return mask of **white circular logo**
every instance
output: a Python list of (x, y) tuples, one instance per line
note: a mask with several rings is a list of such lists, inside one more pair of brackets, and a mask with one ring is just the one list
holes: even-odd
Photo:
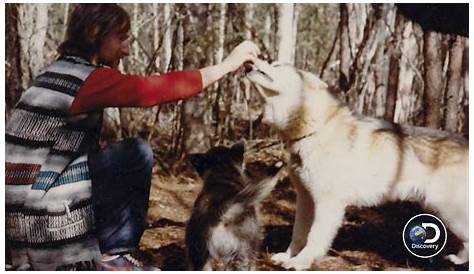
[(413, 255), (420, 258), (431, 258), (441, 252), (445, 245), (447, 240), (447, 233), (445, 225), (440, 219), (433, 215), (429, 214), (420, 214), (411, 218), (406, 224), (403, 230), (402, 239), (403, 237), (403, 242), (408, 251)]

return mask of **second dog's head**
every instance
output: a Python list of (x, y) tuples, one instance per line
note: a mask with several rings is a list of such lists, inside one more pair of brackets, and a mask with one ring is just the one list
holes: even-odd
[(215, 172), (219, 173), (228, 174), (234, 172), (238, 172), (239, 176), (242, 172), (244, 158), (245, 146), (243, 142), (239, 143), (235, 144), (230, 148), (222, 146), (214, 147), (210, 149), (205, 153), (198, 153), (189, 155), (189, 159), (193, 166), (199, 174), (201, 178), (206, 179), (207, 175), (211, 172)]
[(298, 113), (302, 108), (309, 94), (316, 92), (320, 89), (326, 89), (327, 85), (315, 75), (305, 71), (299, 70), (288, 64), (281, 64), (277, 62), (270, 64), (262, 60), (257, 59), (253, 65), (249, 63), (245, 64), (248, 79), (255, 85), (258, 91), (265, 101), (264, 110), (263, 122), (275, 127), (280, 130), (285, 130), (290, 122), (294, 115), (299, 115)]

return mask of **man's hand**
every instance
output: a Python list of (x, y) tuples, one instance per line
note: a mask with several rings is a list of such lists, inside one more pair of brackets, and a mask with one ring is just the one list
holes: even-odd
[(226, 57), (222, 63), (223, 67), (225, 68), (227, 72), (232, 72), (237, 70), (245, 61), (249, 61), (254, 62), (257, 57), (260, 53), (260, 51), (256, 44), (248, 40), (246, 40), (233, 49), (231, 53)]
[(232, 51), (222, 62), (216, 65), (200, 69), (201, 74), (202, 78), (202, 85), (203, 89), (204, 89), (213, 83), (221, 78), (228, 73), (237, 70), (244, 62), (249, 61), (254, 62), (257, 58), (260, 53), (259, 48), (253, 42), (249, 41), (244, 41), (235, 48)]

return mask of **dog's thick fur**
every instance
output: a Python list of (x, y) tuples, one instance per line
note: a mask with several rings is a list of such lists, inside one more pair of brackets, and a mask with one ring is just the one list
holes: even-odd
[(256, 205), (268, 195), (278, 181), (277, 173), (281, 165), (272, 166), (263, 170), (263, 177), (247, 173), (243, 168), (244, 145), (240, 143), (228, 148), (220, 146), (212, 148), (207, 153), (190, 155), (190, 160), (204, 182), (203, 188), (195, 202), (194, 207), (186, 228), (186, 242), (189, 270), (213, 270), (213, 262), (222, 264), (224, 270), (255, 270), (255, 252), (259, 246), (261, 238), (261, 234), (256, 211)]
[(423, 134), (411, 135), (396, 125), (381, 120), (355, 115), (331, 93), (327, 85), (313, 74), (286, 65), (272, 64), (257, 60), (247, 75), (264, 99), (264, 122), (276, 128), (287, 144), (287, 148), (291, 156), (289, 165), (291, 179), (297, 193), (297, 207), (291, 243), (286, 252), (275, 254), (272, 258), (286, 268), (308, 269), (314, 260), (320, 258), (326, 254), (343, 220), (345, 207), (349, 205), (364, 206), (374, 206), (390, 200), (415, 200), (432, 209), (464, 243), (464, 247), (457, 255), (451, 254), (446, 258), (457, 264), (465, 263), (468, 259), (468, 147), (466, 140), (433, 137)]

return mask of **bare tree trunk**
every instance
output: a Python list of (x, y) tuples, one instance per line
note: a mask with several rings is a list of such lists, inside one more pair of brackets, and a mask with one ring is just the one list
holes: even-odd
[(340, 63), (339, 70), (339, 88), (344, 91), (348, 91), (350, 87), (349, 86), (349, 72), (351, 60), (350, 47), (349, 41), (348, 18), (349, 18), (348, 13), (348, 9), (347, 4), (339, 3), (340, 13), (340, 20), (341, 20), (339, 29), (340, 33), (339, 35), (340, 39), (339, 54)]
[[(185, 118), (183, 115), (185, 111), (185, 106), (181, 100), (173, 104), (174, 115), (173, 118), (173, 129), (172, 140), (171, 155), (179, 159), (184, 149), (185, 139), (184, 141), (186, 123), (185, 122)], [(183, 22), (182, 18), (183, 11), (180, 4), (175, 4), (173, 9), (177, 14), (176, 27), (174, 37), (176, 37), (173, 47), (174, 48), (173, 55), (171, 59), (173, 60), (172, 65), (174, 69), (178, 70), (182, 70), (184, 66), (184, 62), (183, 58), (184, 54), (184, 37)]]
[(386, 48), (384, 44), (379, 44), (376, 53), (375, 58), (375, 62), (376, 66), (374, 70), (374, 81), (375, 89), (373, 97), (371, 101), (372, 107), (372, 113), (368, 114), (377, 117), (383, 117), (385, 113), (385, 104), (387, 88), (388, 72), (387, 66), (385, 65), (389, 63), (385, 61), (386, 57), (384, 51)]
[(292, 26), (292, 38), (291, 49), (292, 47), (291, 53), (291, 57), (292, 63), (293, 65), (296, 59), (296, 49), (297, 47), (296, 43), (297, 39), (298, 23), (299, 15), (300, 11), (300, 7), (296, 2), (294, 5), (293, 19)]
[[(252, 31), (251, 33), (252, 27), (252, 19), (254, 16), (254, 4), (252, 3), (250, 3), (245, 5), (245, 10), (244, 19), (245, 29), (244, 34), (246, 39), (251, 39), (252, 37)], [(267, 38), (263, 39), (265, 40), (269, 39)], [(267, 17), (266, 15), (265, 19)]]
[(359, 8), (357, 10), (366, 18), (362, 32), (362, 36), (358, 37), (354, 35), (355, 39), (359, 41), (354, 56), (349, 72), (350, 93), (348, 97), (350, 103), (358, 113), (366, 115), (372, 111), (370, 103), (375, 92), (374, 77), (371, 69), (377, 49), (378, 42), (381, 37), (382, 27), (384, 23), (382, 17), (383, 10), (382, 5), (375, 4), (373, 5), (364, 5), (366, 6), (354, 5)]
[(31, 54), (32, 59), (30, 62), (30, 66), (32, 69), (32, 76), (35, 77), (39, 74), (40, 70), (45, 66), (44, 59), (44, 48), (46, 40), (47, 29), (48, 23), (48, 4), (43, 4), (37, 7), (37, 23), (35, 27), (35, 32), (33, 33), (32, 40), (33, 46), (31, 50), (32, 56)]
[(219, 5), (219, 10), (218, 31), (218, 39), (217, 43), (218, 43), (216, 51), (214, 58), (214, 63), (217, 64), (223, 61), (224, 51), (225, 29), (226, 17), (227, 4), (223, 3), (222, 3), (220, 4)]
[(424, 96), (425, 126), (436, 129), (440, 129), (441, 125), (442, 113), (441, 107), (442, 81), (443, 77), (442, 72), (442, 66), (440, 40), (441, 35), (432, 31), (425, 31), (424, 36), (424, 84), (425, 82)]
[(171, 59), (172, 51), (171, 44), (172, 46), (172, 42), (171, 19), (171, 4), (167, 3), (165, 3), (163, 9), (163, 25), (164, 33), (162, 50), (161, 59), (160, 69), (163, 73), (164, 72), (168, 71)]
[(131, 5), (133, 5), (132, 14), (131, 32), (133, 39), (134, 37), (131, 47), (132, 51), (131, 52), (131, 63), (130, 72), (134, 73), (138, 73), (139, 67), (139, 65), (138, 67), (140, 57), (139, 54), (139, 46), (138, 42), (139, 36), (139, 13), (140, 15), (139, 8), (139, 3), (135, 3)]
[[(145, 74), (149, 75), (158, 68), (160, 67), (160, 57), (158, 53), (160, 45), (160, 21), (159, 23), (160, 16), (160, 12), (159, 7), (161, 6), (157, 3), (153, 3), (151, 9), (152, 7), (152, 12), (154, 17), (152, 23), (152, 39), (153, 39), (151, 60), (145, 70)], [(162, 106), (154, 106), (149, 112), (149, 117), (148, 119), (149, 123), (152, 127), (149, 132), (147, 140), (150, 141), (156, 128), (156, 125), (159, 120), (160, 108)]]
[(20, 52), (20, 39), (18, 33), (18, 4), (5, 4), (5, 55), (6, 59), (5, 68), (5, 76), (6, 80), (5, 85), (5, 89), (6, 109), (8, 115), (10, 111), (18, 101), (22, 92), (22, 76)]
[[(369, 4), (340, 4), (339, 8), (340, 14), (340, 57), (339, 84), (340, 89), (346, 92), (350, 90), (356, 79), (353, 75), (356, 70), (357, 65), (365, 47), (370, 32), (371, 26), (366, 26), (371, 19), (367, 20), (367, 13), (369, 8)], [(357, 89), (352, 89), (350, 93), (345, 93), (345, 98), (350, 106), (354, 107), (357, 100)]]
[[(267, 12), (265, 16), (264, 29), (264, 34), (262, 40), (264, 45), (266, 49), (270, 50), (274, 48), (271, 43), (272, 22), (272, 14), (271, 10)], [(270, 52), (267, 53), (270, 54)]]
[[(227, 5), (228, 4), (222, 3), (218, 5), (219, 9), (219, 18), (217, 26), (217, 31), (218, 29), (217, 35), (218, 39), (217, 42), (217, 46), (214, 57), (214, 63), (217, 64), (222, 62), (224, 53), (224, 48), (226, 17), (225, 18)], [(216, 96), (214, 101), (213, 108), (215, 127), (214, 139), (218, 141), (221, 139), (221, 126), (220, 107), (220, 103), (222, 95), (222, 90), (219, 86), (219, 81), (216, 81), (213, 86), (213, 90)]]
[(62, 37), (64, 39), (66, 34), (68, 21), (69, 12), (69, 8), (70, 4), (68, 3), (63, 4), (64, 6), (64, 14), (63, 21), (64, 27)]
[(329, 51), (329, 53), (326, 58), (323, 62), (320, 71), (319, 78), (325, 80), (324, 75), (330, 61), (331, 60), (336, 48), (337, 43), (339, 39), (341, 33), (340, 30), (342, 21), (340, 20), (337, 27), (336, 32), (334, 36), (334, 40), (333, 40), (331, 48)]
[(389, 121), (393, 121), (394, 117), (396, 104), (398, 91), (400, 62), (401, 56), (400, 41), (402, 38), (402, 33), (404, 25), (404, 21), (402, 15), (396, 10), (395, 29), (393, 34), (392, 39), (388, 47), (388, 53), (390, 57), (389, 66), (389, 71), (387, 88), (387, 92), (385, 106), (385, 112), (384, 119)]
[(365, 35), (364, 31), (366, 28), (367, 19), (370, 7), (370, 4), (358, 3), (354, 3), (352, 4), (347, 4), (348, 10), (348, 18), (349, 40), (350, 49), (351, 54), (351, 58), (354, 58), (357, 53), (358, 49), (362, 45), (360, 45), (363, 41)]
[[(177, 103), (177, 107), (180, 111), (177, 119), (179, 122), (179, 130), (177, 136), (177, 140), (176, 145), (179, 146), (175, 150), (176, 156), (180, 159), (185, 151), (185, 139), (184, 139), (186, 127), (185, 122), (186, 124), (185, 116), (184, 118), (185, 112), (185, 102), (182, 100)], [(184, 21), (182, 16), (180, 16), (180, 20), (178, 22), (176, 40), (176, 53), (175, 51), (176, 57), (176, 69), (181, 71), (184, 67), (184, 29), (183, 25)], [(186, 8), (183, 6), (184, 10)]]
[(375, 88), (374, 95), (371, 101), (372, 111), (369, 115), (372, 115), (376, 117), (384, 117), (385, 111), (385, 105), (387, 92), (389, 72), (389, 56), (385, 52), (388, 48), (386, 39), (390, 37), (389, 30), (394, 29), (396, 8), (393, 4), (382, 4), (382, 15), (380, 19), (379, 34), (380, 35), (378, 47), (375, 54), (374, 61), (375, 66), (374, 73), (374, 82)]
[(20, 43), (22, 51), (22, 62), (23, 72), (27, 73), (22, 76), (23, 84), (24, 89), (29, 85), (31, 80), (38, 75), (39, 71), (44, 67), (44, 49), (46, 38), (48, 19), (48, 4), (21, 4), (19, 7), (19, 21), (18, 32), (20, 36)]
[(459, 113), (462, 108), (462, 97), (461, 80), (462, 76), (461, 75), (463, 55), (463, 39), (459, 36), (457, 36), (451, 39), (455, 40), (453, 41), (449, 50), (449, 60), (448, 77), (446, 91), (446, 115), (444, 129), (453, 132), (458, 132), (458, 121)]
[[(214, 4), (208, 2), (207, 7), (206, 27), (206, 31), (207, 33), (211, 32), (211, 33), (215, 31), (214, 29), (214, 25), (213, 14)], [(213, 55), (212, 46), (209, 46), (207, 52), (207, 58), (206, 58), (208, 63), (205, 65), (208, 65), (209, 66), (214, 64), (214, 59)], [(216, 41), (211, 41), (214, 42)]]
[(278, 39), (279, 43), (278, 52), (278, 61), (280, 62), (292, 64), (294, 63), (294, 59), (292, 57), (293, 47), (292, 49), (294, 31), (293, 27), (294, 9), (294, 4), (290, 3), (278, 4), (279, 11), (278, 26)]
[(183, 21), (184, 16), (179, 19), (178, 26), (176, 38), (176, 44), (175, 51), (177, 63), (176, 68), (179, 72), (180, 71), (184, 69), (184, 27), (183, 29), (184, 19)]
[(408, 22), (405, 26), (403, 33), (401, 44), (401, 59), (399, 62), (399, 70), (397, 99), (395, 108), (394, 119), (395, 123), (412, 123), (417, 101), (419, 96), (413, 89), (416, 74), (419, 73), (413, 63), (414, 63), (419, 52), (418, 46), (414, 32), (412, 23)]
[[(143, 112), (147, 112), (150, 110), (141, 110), (133, 108), (122, 108), (118, 109), (110, 108), (105, 110), (105, 114), (103, 130), (107, 130), (115, 124), (116, 124), (115, 119), (119, 117), (119, 127), (120, 129), (116, 135), (123, 137), (130, 137), (135, 135), (144, 128), (147, 123), (143, 116)], [(139, 46), (138, 42), (139, 34), (139, 3), (128, 4), (131, 9), (131, 35), (133, 39), (130, 48), (131, 46), (130, 56), (124, 60), (122, 69), (129, 73), (138, 74), (140, 73), (139, 58)]]
[[(248, 137), (251, 141), (253, 138), (253, 121), (251, 113), (250, 103), (250, 84), (249, 79), (245, 78), (243, 79), (244, 85), (245, 105), (247, 112), (249, 124), (249, 135)], [(253, 17), (254, 13), (254, 8), (253, 4), (250, 4), (246, 6), (245, 13), (245, 25), (249, 27), (246, 28), (245, 37), (248, 40), (252, 39), (250, 30), (252, 25), (251, 21)], [(270, 38), (266, 37), (266, 42), (269, 43), (269, 39)], [(232, 85), (232, 87), (236, 86), (236, 85), (233, 80)], [(269, 19), (268, 14), (267, 15), (265, 20)], [(266, 46), (266, 48), (268, 48), (268, 44), (264, 46)], [(269, 33), (267, 34), (266, 32), (266, 36), (270, 34)], [(266, 26), (266, 28), (269, 27), (270, 26)], [(267, 22), (264, 23), (267, 24)]]
[[(153, 21), (153, 50), (155, 51), (159, 48), (160, 44), (160, 9), (159, 11), (160, 4), (156, 3), (153, 3), (152, 6), (153, 13), (155, 17)], [(156, 67), (160, 67), (160, 58), (159, 54), (158, 54), (155, 59), (155, 65)]]
[[(185, 153), (191, 153), (204, 152), (211, 146), (212, 128), (212, 116), (211, 105), (213, 92), (209, 91), (206, 91), (186, 100), (184, 106), (184, 124), (185, 128), (183, 137)], [(213, 4), (207, 4), (206, 32), (210, 33), (214, 32), (213, 12)], [(213, 51), (211, 46), (209, 46), (203, 50), (206, 50), (206, 66), (212, 65), (214, 60)], [(208, 87), (207, 89), (212, 89), (212, 87)], [(210, 43), (212, 46), (214, 43)]]

